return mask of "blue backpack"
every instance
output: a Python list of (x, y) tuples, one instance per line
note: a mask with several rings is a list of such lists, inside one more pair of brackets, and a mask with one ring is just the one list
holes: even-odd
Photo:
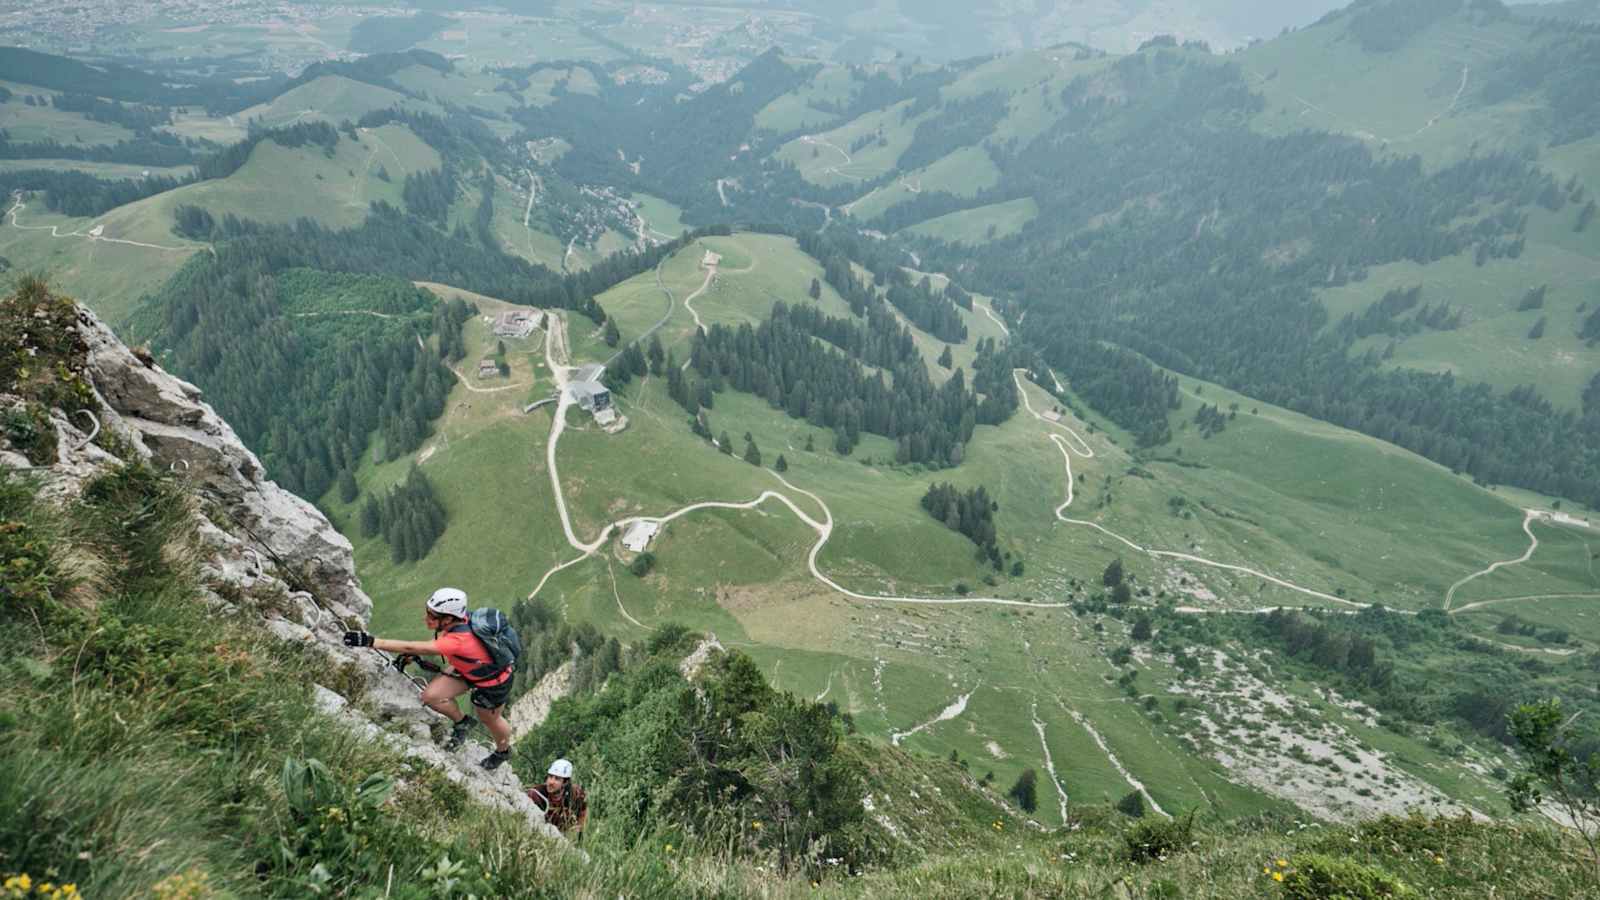
[(493, 608), (483, 608), (470, 612), (468, 622), (471, 633), (480, 640), (490, 655), (494, 671), (478, 678), (497, 673), (513, 666), (522, 655), (522, 644), (519, 636), (507, 617), (500, 610)]

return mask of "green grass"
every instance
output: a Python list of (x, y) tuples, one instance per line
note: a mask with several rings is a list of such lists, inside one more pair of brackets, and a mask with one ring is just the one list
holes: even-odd
[[(195, 183), (120, 207), (92, 219), (72, 219), (47, 213), (40, 201), (31, 202), (18, 219), (27, 229), (0, 227), (0, 253), (21, 269), (47, 272), (58, 286), (116, 324), (125, 320), (140, 298), (161, 286), (201, 245), (172, 234), (173, 211), (185, 203), (270, 223), (287, 223), (310, 217), (330, 227), (352, 227), (364, 220), (370, 201), (383, 200), (400, 206), (400, 191), (405, 174), (438, 166), (440, 157), (407, 129), (396, 125), (364, 131), (358, 143), (342, 137), (331, 159), (315, 146), (290, 149), (267, 140), (258, 145), (245, 165), (228, 178)], [(86, 237), (97, 226), (104, 238), (150, 245), (136, 246)], [(389, 182), (377, 178), (379, 164), (389, 172)], [(53, 237), (46, 227), (55, 226), (63, 237)]]
[[(1425, 265), (1402, 261), (1374, 268), (1367, 279), (1321, 292), (1334, 324), (1348, 313), (1358, 314), (1388, 291), (1422, 285), (1424, 303), (1448, 302), (1465, 313), (1463, 326), (1454, 332), (1425, 331), (1400, 342), (1389, 365), (1439, 372), (1452, 372), (1462, 379), (1486, 382), (1501, 390), (1534, 383), (1545, 397), (1563, 408), (1578, 409), (1582, 390), (1594, 374), (1593, 354), (1577, 337), (1584, 315), (1577, 311), (1580, 305), (1593, 306), (1600, 282), (1600, 255), (1591, 246), (1583, 253), (1531, 240), (1520, 259), (1495, 260), (1476, 267), (1470, 257), (1459, 255)], [(1516, 306), (1528, 290), (1543, 285), (1550, 287), (1542, 310), (1518, 312)], [(1353, 347), (1354, 354), (1386, 347), (1391, 339), (1378, 334)], [(1549, 319), (1543, 339), (1531, 340), (1526, 335), (1541, 316)]]
[(816, 108), (815, 103), (847, 103), (854, 93), (854, 79), (847, 68), (842, 66), (826, 66), (803, 87), (776, 98), (757, 114), (755, 125), (758, 130), (780, 133), (787, 133), (804, 128), (818, 128), (832, 123), (838, 118), (836, 114)]
[(865, 221), (870, 221), (890, 209), (915, 198), (922, 192), (945, 192), (969, 198), (999, 182), (1000, 173), (987, 152), (980, 147), (969, 147), (957, 151), (922, 169), (907, 173), (894, 184), (861, 199), (851, 210), (851, 215)]
[(40, 168), (55, 170), (78, 171), (106, 179), (139, 179), (145, 175), (183, 178), (192, 172), (192, 167), (186, 166), (169, 168), (151, 167), (130, 164), (104, 163), (77, 160), (35, 159), (0, 160), (0, 171), (11, 171)]
[[(929, 371), (935, 381), (942, 382), (952, 375), (955, 369), (963, 369), (970, 379), (976, 357), (976, 345), (981, 339), (992, 338), (999, 344), (1004, 344), (1006, 336), (1000, 325), (986, 315), (977, 305), (989, 305), (991, 299), (982, 295), (974, 295), (976, 303), (973, 310), (957, 309), (967, 327), (968, 338), (964, 343), (947, 345), (942, 341), (921, 330), (897, 313), (903, 324), (909, 329)], [(941, 274), (923, 273), (908, 269), (914, 278), (930, 277), (933, 288), (942, 291), (949, 280)], [(947, 346), (951, 349), (953, 368), (948, 371), (936, 363)]]
[[(434, 434), (416, 454), (376, 466), (369, 459), (356, 474), (363, 493), (352, 505), (342, 505), (332, 493), (322, 501), (332, 518), (353, 541), (365, 587), (375, 601), (375, 629), (413, 637), (425, 634), (420, 621), (421, 604), (438, 585), (460, 585), (476, 600), (506, 608), (531, 591), (528, 575), (571, 557), (559, 530), (542, 514), (554, 510), (542, 450), (548, 430), (548, 413), (523, 416), (522, 406), (551, 392), (551, 383), (543, 362), (543, 331), (524, 341), (506, 340), (511, 377), (480, 382), (476, 377), (476, 360), (493, 353), (495, 342), (482, 315), (468, 322), (464, 332), (469, 354), (458, 366), (475, 387), (525, 386), (489, 393), (475, 393), (459, 382), (448, 398), (445, 415), (434, 425)], [(448, 528), (427, 558), (414, 564), (395, 565), (382, 538), (361, 538), (354, 526), (360, 503), (403, 480), (413, 462), (426, 456), (421, 465), (451, 517)], [(486, 298), (436, 287), (447, 298), (459, 296), (477, 303), (488, 317), (507, 306)]]
[(634, 194), (633, 199), (641, 203), (639, 211), (650, 229), (657, 233), (655, 237), (675, 238), (688, 228), (681, 219), (682, 210), (668, 201), (648, 194)]
[[(1527, 26), (1505, 22), (1474, 25), (1463, 15), (1429, 28), (1394, 53), (1369, 54), (1345, 34), (1343, 21), (1294, 32), (1244, 51), (1239, 60), (1254, 89), (1268, 101), (1265, 109), (1256, 116), (1255, 127), (1271, 133), (1287, 133), (1312, 128), (1347, 134), (1390, 152), (1422, 155), (1431, 166), (1443, 165), (1475, 152), (1519, 147), (1524, 143), (1525, 111), (1517, 102), (1481, 108), (1472, 99), (1499, 57), (1527, 40)], [(1452, 106), (1466, 66), (1468, 81), (1460, 101)]]
[(931, 219), (906, 229), (908, 233), (953, 243), (978, 244), (1017, 233), (1038, 215), (1038, 206), (1032, 198), (1025, 198), (959, 211)]
[(322, 76), (279, 95), (269, 102), (245, 110), (235, 115), (235, 119), (242, 121), (256, 118), (264, 127), (279, 127), (306, 121), (326, 121), (337, 124), (346, 120), (356, 120), (369, 112), (399, 106), (437, 113), (439, 109), (432, 104), (416, 101), (392, 90), (334, 75)]
[[(896, 162), (910, 145), (917, 125), (933, 113), (928, 111), (913, 119), (904, 119), (903, 114), (912, 101), (905, 101), (883, 109), (867, 113), (845, 124), (816, 136), (816, 144), (797, 139), (786, 144), (774, 154), (777, 159), (794, 164), (806, 180), (823, 187), (831, 187), (879, 176), (894, 169)], [(857, 140), (871, 135), (874, 140), (867, 146), (853, 151), (849, 148)], [(882, 144), (877, 138), (881, 131)]]
[[(906, 747), (941, 758), (954, 750), (977, 775), (992, 769), (1004, 788), (1025, 766), (1043, 770), (1043, 752), (1030, 716), (1035, 700), (1060, 775), (1075, 802), (1119, 798), (1131, 788), (1068, 709), (1082, 713), (1127, 770), (1170, 810), (1203, 809), (1228, 817), (1288, 809), (1284, 802), (1237, 783), (1212, 757), (1185, 749), (1179, 727), (1134, 707), (1114, 684), (1106, 653), (1124, 639), (1126, 624), (1103, 618), (1104, 635), (1063, 609), (917, 607), (843, 598), (811, 579), (804, 565), (816, 535), (779, 503), (770, 500), (755, 510), (693, 512), (666, 525), (654, 542), (658, 569), (639, 580), (616, 545), (550, 578), (543, 593), (575, 621), (589, 621), (626, 640), (667, 621), (684, 622), (751, 653), (775, 682), (811, 697), (826, 693), (879, 741), (931, 719), (960, 694), (973, 692), (965, 713), (906, 738)], [(1118, 430), (1067, 418), (1097, 453), (1072, 464), (1081, 479), (1070, 515), (1094, 520), (1143, 544), (1255, 567), (1313, 588), (1411, 609), (1439, 606), (1449, 583), (1525, 548), (1517, 505), (1397, 448), (1204, 385), (1198, 400), (1186, 378), (1184, 408), (1174, 414), (1176, 440), (1156, 453), (1190, 464), (1136, 459)], [(1066, 488), (1062, 456), (1025, 411), (999, 427), (979, 427), (961, 468), (937, 472), (892, 465), (891, 443), (870, 435), (848, 459), (831, 453), (831, 437), (768, 407), (762, 399), (727, 391), (707, 414), (714, 433), (727, 430), (739, 452), (749, 431), (769, 464), (784, 453), (793, 485), (817, 493), (832, 511), (836, 526), (817, 563), (832, 578), (861, 593), (948, 597), (962, 581), (978, 594), (1056, 603), (1089, 597), (1105, 564), (1122, 556), (1138, 584), (1187, 604), (1233, 608), (1316, 602), (1246, 575), (1140, 556), (1095, 531), (1054, 521)], [(457, 390), (425, 468), (451, 512), (450, 528), (427, 560), (397, 568), (379, 543), (357, 541), (362, 570), (384, 628), (415, 629), (419, 599), (436, 584), (455, 582), (500, 604), (526, 595), (553, 564), (575, 557), (560, 533), (543, 461), (549, 411), (520, 417), (523, 390), (492, 397)], [(575, 412), (557, 461), (576, 530), (586, 539), (625, 515), (662, 515), (705, 500), (742, 502), (783, 487), (769, 474), (711, 448), (690, 433), (659, 376), (631, 384), (616, 400), (631, 424), (617, 436), (601, 433)], [(682, 358), (692, 322), (680, 302), (705, 281), (700, 258), (707, 246), (724, 255), (720, 286), (695, 302), (707, 322), (757, 322), (776, 298), (799, 303), (817, 269), (787, 238), (741, 234), (699, 241), (662, 263), (659, 279), (678, 301), (660, 336)], [(928, 518), (917, 501), (934, 480), (987, 487), (997, 499), (1001, 547), (1026, 562), (1026, 574), (987, 585), (969, 541)], [(1416, 740), (1369, 728), (1359, 738), (1417, 762), (1412, 774), (1473, 803), (1492, 788)], [(599, 298), (627, 340), (655, 324), (668, 306), (652, 270)], [(1183, 425), (1200, 402), (1242, 405), (1224, 433), (1207, 440)], [(576, 362), (604, 360), (614, 352), (576, 315), (569, 339)], [(1143, 663), (1142, 690), (1160, 696), (1179, 677), (1165, 662)], [(410, 463), (403, 460), (360, 473), (364, 491), (395, 482)], [(969, 366), (974, 342), (1000, 330), (977, 312), (956, 361)], [(1572, 553), (1551, 543), (1550, 584), (1574, 581)], [(1053, 787), (1043, 782), (1040, 817), (1058, 820)], [(1053, 405), (1043, 390), (1027, 387), (1036, 409)], [(1183, 497), (1193, 519), (1171, 514), (1173, 497)], [(849, 313), (829, 291), (821, 301), (836, 315)], [(943, 345), (923, 339), (922, 352), (935, 355)]]
[(23, 98), (25, 94), (53, 96), (53, 92), (26, 85), (6, 83), (7, 87), (15, 93), (9, 102), (0, 103), (0, 128), (8, 132), (9, 140), (18, 143), (54, 141), (71, 146), (87, 146), (113, 144), (134, 138), (133, 132), (119, 125), (95, 121), (79, 113), (28, 105)]

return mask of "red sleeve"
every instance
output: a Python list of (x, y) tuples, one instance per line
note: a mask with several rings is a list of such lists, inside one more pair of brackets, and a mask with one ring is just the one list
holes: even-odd
[(459, 655), (464, 648), (460, 645), (464, 642), (465, 635), (445, 632), (437, 636), (433, 642), (436, 651), (443, 656)]

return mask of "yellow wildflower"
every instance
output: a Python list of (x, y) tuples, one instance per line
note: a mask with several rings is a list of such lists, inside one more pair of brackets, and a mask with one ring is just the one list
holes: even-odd
[(758, 820), (753, 823), (753, 828), (757, 830), (763, 829), (763, 823)]
[(14, 878), (16, 888), (25, 893), (31, 890), (32, 884), (30, 876), (23, 872)]
[(1273, 872), (1272, 875), (1273, 879), (1278, 882), (1282, 882), (1284, 880), (1284, 876), (1282, 872)]
[(1280, 858), (1276, 860), (1276, 865), (1281, 868), (1284, 868), (1288, 866), (1288, 863), (1286, 859)]
[(1271, 870), (1270, 867), (1263, 867), (1263, 874), (1271, 874)]

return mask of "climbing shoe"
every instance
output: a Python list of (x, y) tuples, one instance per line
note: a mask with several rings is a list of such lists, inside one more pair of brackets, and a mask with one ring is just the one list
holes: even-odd
[(470, 717), (465, 717), (453, 725), (449, 738), (444, 745), (444, 749), (449, 753), (459, 749), (465, 741), (468, 734), (476, 724), (476, 720)]
[(485, 770), (492, 771), (496, 769), (501, 765), (509, 760), (511, 756), (510, 750), (496, 750), (483, 759), (480, 764)]

